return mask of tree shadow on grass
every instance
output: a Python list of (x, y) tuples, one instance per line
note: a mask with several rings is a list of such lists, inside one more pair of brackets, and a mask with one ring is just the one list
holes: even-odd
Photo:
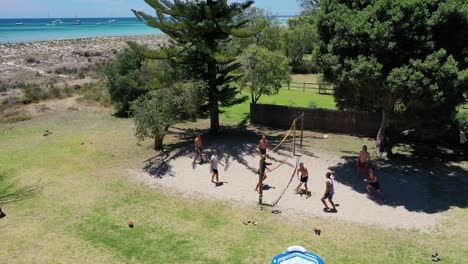
[[(448, 210), (452, 206), (466, 208), (468, 204), (468, 171), (461, 167), (435, 161), (429, 161), (409, 159), (395, 160), (383, 160), (373, 161), (370, 166), (375, 167), (381, 188), (385, 193), (386, 197), (386, 201), (382, 202), (378, 199), (374, 200), (378, 203), (394, 206), (404, 206), (407, 210), (432, 214)], [(344, 162), (330, 168), (333, 172), (336, 181), (348, 186), (360, 193), (366, 193), (366, 189), (367, 183), (364, 182), (362, 177), (358, 177), (356, 173), (356, 156), (343, 156)]]

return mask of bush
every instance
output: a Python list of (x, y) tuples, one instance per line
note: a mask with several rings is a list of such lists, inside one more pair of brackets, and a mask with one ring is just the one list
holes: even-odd
[(48, 94), (36, 84), (24, 84), (20, 86), (23, 92), (23, 101), (28, 104), (32, 103), (36, 103), (42, 100), (44, 100), (48, 99)]
[(25, 59), (26, 63), (31, 64), (38, 62), (40, 61), (38, 61), (34, 58), (33, 57), (29, 57)]
[(299, 63), (295, 64), (292, 65), (293, 69), (292, 68), (293, 73), (300, 74), (311, 74), (318, 73), (320, 72), (320, 68), (314, 61), (308, 60), (301, 60)]
[(463, 127), (468, 128), (468, 112), (464, 111), (461, 110), (463, 109), (460, 109), (456, 117), (456, 121), (458, 125), (458, 127)]
[(83, 86), (80, 90), (80, 94), (82, 95), (81, 100), (83, 100), (94, 101), (107, 106), (111, 104), (110, 96), (108, 92), (107, 88), (104, 84), (98, 83), (88, 83)]
[(55, 87), (51, 86), (53, 87), (49, 88), (48, 93), (48, 97), (51, 98), (62, 98), (62, 91), (59, 87)]

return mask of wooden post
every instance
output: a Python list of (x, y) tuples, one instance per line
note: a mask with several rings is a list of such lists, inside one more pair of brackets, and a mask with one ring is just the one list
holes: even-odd
[(265, 155), (262, 155), (259, 164), (259, 203), (260, 207), (263, 203), (262, 201), (263, 199), (263, 187), (264, 169), (263, 171), (265, 159)]
[(290, 82), (288, 82), (288, 90), (290, 90)]
[(304, 81), (303, 88), (303, 92), (305, 92), (305, 88), (306, 84)]
[(303, 147), (303, 135), (304, 119), (304, 112), (302, 112), (301, 125), (301, 131), (300, 142), (300, 146), (302, 150)]
[(295, 157), (295, 153), (296, 139), (296, 120), (294, 120), (294, 126), (293, 130), (294, 128), (293, 137), (293, 154)]

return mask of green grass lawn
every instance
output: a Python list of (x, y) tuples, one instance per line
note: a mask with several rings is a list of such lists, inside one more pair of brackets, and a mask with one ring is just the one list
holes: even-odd
[[(21, 183), (30, 183), (40, 179), (44, 188), (31, 199), (2, 207), (8, 216), (0, 220), (0, 260), (10, 263), (269, 263), (272, 256), (283, 251), (290, 245), (298, 244), (322, 256), (327, 263), (430, 263), (430, 253), (437, 251), (442, 254), (443, 263), (463, 263), (468, 257), (467, 247), (468, 209), (452, 209), (447, 213), (450, 217), (445, 220), (432, 232), (385, 229), (374, 226), (359, 225), (322, 218), (305, 218), (298, 216), (274, 215), (251, 206), (198, 198), (187, 199), (175, 194), (168, 194), (163, 190), (144, 186), (128, 178), (128, 170), (142, 168), (145, 160), (154, 155), (149, 141), (138, 146), (133, 134), (133, 127), (131, 120), (112, 117), (110, 111), (77, 111), (68, 110), (36, 117), (27, 121), (0, 126), (0, 168), (14, 171)], [(257, 227), (245, 226), (240, 222), (246, 219), (257, 219), (261, 222)], [(322, 228), (322, 236), (313, 235), (313, 228)], [(342, 137), (342, 147), (355, 139)], [(46, 129), (54, 131), (51, 136), (45, 137), (41, 134)], [(135, 229), (127, 228), (127, 220), (135, 221)]]
[[(337, 109), (332, 95), (327, 95), (319, 94), (317, 90), (306, 90), (305, 92), (301, 89), (294, 89), (288, 90), (287, 87), (283, 87), (277, 95), (265, 96), (265, 95), (261, 97), (258, 103), (263, 104), (271, 104), (302, 107), (308, 107), (312, 104), (318, 108), (333, 109)], [(221, 120), (227, 122), (241, 122), (250, 112), (250, 105), (251, 101), (249, 96), (249, 100), (243, 103), (229, 107), (222, 108)], [(292, 80), (296, 82), (316, 82), (318, 75), (312, 74), (298, 74), (292, 76)], [(242, 95), (250, 95), (248, 90), (244, 90)]]

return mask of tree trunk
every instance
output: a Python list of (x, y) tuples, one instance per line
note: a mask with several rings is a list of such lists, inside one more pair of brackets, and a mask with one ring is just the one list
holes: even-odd
[(376, 138), (376, 152), (377, 152), (380, 157), (381, 155), (381, 151), (385, 140), (385, 136), (387, 125), (387, 114), (386, 110), (382, 110), (382, 116), (381, 121), (378, 132)]
[(209, 78), (208, 82), (209, 90), (209, 98), (210, 120), (210, 128), (211, 132), (216, 133), (218, 133), (219, 129), (219, 105), (217, 91), (216, 78), (217, 74), (216, 69), (216, 63), (217, 62), (213, 61), (209, 63), (208, 64), (208, 74)]
[(163, 140), (164, 136), (160, 137), (161, 136), (156, 136), (154, 139), (154, 149), (157, 150), (163, 150)]

